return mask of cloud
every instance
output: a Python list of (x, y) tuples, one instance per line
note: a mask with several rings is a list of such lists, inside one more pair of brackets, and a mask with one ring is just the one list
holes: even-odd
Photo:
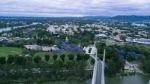
[(0, 3), (0, 15), (8, 15), (19, 16), (17, 15), (24, 16), (93, 16), (97, 15), (104, 16), (123, 15), (132, 15), (130, 14), (137, 15), (150, 15), (150, 12), (148, 11), (150, 8), (150, 0), (2, 0)]

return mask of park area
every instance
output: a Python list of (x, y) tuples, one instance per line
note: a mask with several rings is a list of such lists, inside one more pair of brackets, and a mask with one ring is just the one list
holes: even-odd
[(22, 48), (10, 47), (0, 47), (0, 57), (4, 56), (13, 55), (18, 55), (22, 54)]

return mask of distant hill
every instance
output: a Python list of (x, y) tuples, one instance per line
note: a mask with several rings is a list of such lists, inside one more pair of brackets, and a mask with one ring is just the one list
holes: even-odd
[(107, 19), (111, 17), (108, 16), (86, 16), (82, 18), (96, 19)]
[(130, 16), (124, 15), (120, 15), (112, 17), (106, 16), (87, 16), (83, 18), (90, 19), (100, 19), (98, 20), (106, 19), (104, 20), (111, 19), (124, 21), (150, 21), (150, 16), (143, 16), (129, 15)]
[(150, 21), (150, 16), (143, 16), (129, 15), (130, 16), (126, 15), (120, 15), (112, 17), (106, 16), (91, 16), (77, 17), (25, 17), (21, 16), (23, 17), (17, 16), (19, 17), (7, 16), (0, 16), (1, 21), (2, 20), (8, 19), (11, 20), (9, 19), (14, 20), (21, 20), (19, 19), (27, 20), (31, 20), (32, 19), (36, 21), (39, 20), (47, 20), (52, 19), (50, 20), (55, 19), (59, 19), (57, 20), (64, 19), (77, 19), (81, 20), (79, 19), (93, 20), (109, 20), (114, 19), (115, 20), (130, 21)]
[(118, 20), (131, 21), (141, 21), (146, 20), (150, 21), (150, 16), (139, 16), (133, 15), (129, 16), (125, 16), (121, 15), (123, 16), (119, 15), (121, 16), (117, 16), (110, 18), (113, 19)]

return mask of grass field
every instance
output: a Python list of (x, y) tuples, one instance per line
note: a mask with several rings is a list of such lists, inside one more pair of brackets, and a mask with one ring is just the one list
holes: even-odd
[[(13, 55), (18, 55), (22, 54), (23, 48), (11, 47), (0, 47), (0, 57), (4, 56)], [(57, 53), (45, 52), (40, 51), (42, 52), (37, 52), (33, 55), (36, 56), (41, 56), (48, 55), (52, 56)], [(64, 53), (60, 53), (58, 54), (57, 52), (58, 55), (63, 54), (67, 55), (70, 54), (75, 54), (77, 53), (65, 51)]]
[(22, 53), (22, 48), (10, 47), (0, 47), (0, 58), (2, 56), (15, 55), (17, 54), (18, 55)]

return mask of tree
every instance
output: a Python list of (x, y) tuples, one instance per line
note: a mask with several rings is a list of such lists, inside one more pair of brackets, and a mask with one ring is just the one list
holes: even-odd
[(130, 62), (135, 60), (135, 58), (131, 56), (127, 55), (126, 58), (129, 62), (130, 60)]
[(82, 54), (77, 54), (77, 60), (79, 61), (83, 59), (83, 58)]
[(49, 61), (50, 57), (49, 55), (45, 55), (45, 60), (48, 61)]
[(95, 61), (91, 56), (90, 59), (90, 64), (94, 65)]
[(146, 72), (150, 74), (150, 60), (146, 61), (148, 60), (146, 60), (143, 65), (143, 70)]
[(15, 59), (14, 62), (16, 64), (21, 65), (26, 63), (26, 61), (25, 57), (21, 56), (15, 56), (14, 59)]
[(7, 63), (11, 64), (14, 63), (14, 56), (13, 55), (9, 55), (7, 61)]
[(83, 54), (84, 58), (84, 60), (87, 60), (91, 57), (87, 54)]
[(74, 60), (74, 57), (76, 57), (72, 54), (68, 54), (69, 60)]
[(65, 54), (62, 54), (60, 57), (62, 60), (63, 61), (65, 61)]
[(121, 70), (122, 68), (123, 70), (124, 65), (124, 61), (117, 59), (116, 61), (116, 58), (114, 62), (114, 59), (110, 59), (112, 60), (108, 60), (106, 64), (107, 66), (105, 70), (106, 71), (106, 75), (113, 76), (120, 72)]
[(6, 57), (0, 57), (0, 64), (5, 64), (6, 62)]
[(40, 63), (42, 59), (40, 58), (42, 57), (37, 56), (34, 58), (34, 62), (38, 64), (39, 63)]
[(55, 61), (56, 61), (58, 57), (58, 55), (53, 55), (54, 62)]

